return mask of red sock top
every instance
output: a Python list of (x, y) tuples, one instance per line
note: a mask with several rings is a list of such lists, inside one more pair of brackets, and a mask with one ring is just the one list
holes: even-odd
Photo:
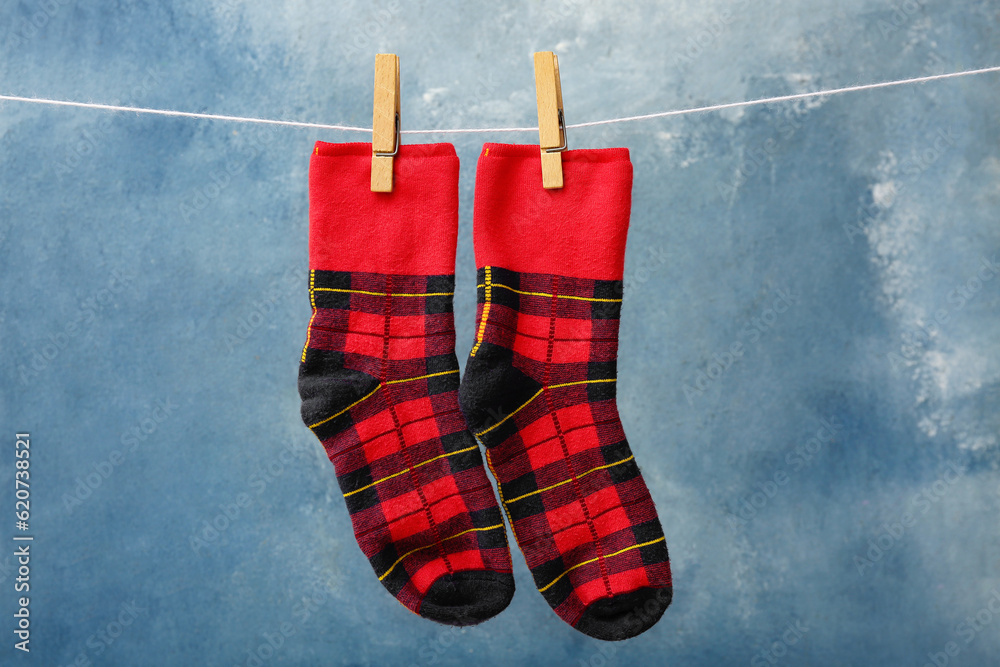
[(459, 160), (452, 144), (403, 144), (394, 160), (394, 190), (390, 193), (371, 192), (371, 143), (336, 144), (317, 142), (311, 159), (309, 179), (309, 269), (416, 275), (454, 275), (458, 224), (458, 190)]
[(624, 257), (631, 202), (632, 168), (627, 148), (569, 150), (562, 153), (564, 188), (545, 191), (542, 186), (540, 153), (538, 145), (516, 145), (487, 143), (479, 159), (476, 178), (474, 235), (477, 267), (498, 266), (519, 272), (540, 273), (603, 280), (619, 280), (623, 278)]

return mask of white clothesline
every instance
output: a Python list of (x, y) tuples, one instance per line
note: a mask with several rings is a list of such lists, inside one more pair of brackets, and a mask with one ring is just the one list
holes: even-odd
[[(566, 129), (572, 129), (638, 121), (700, 113), (865, 91), (999, 72), (1000, 66), (990, 67), (883, 82), (858, 85), (744, 101), (725, 103), (596, 121), (568, 124)], [(368, 133), (372, 132), (371, 128), (340, 125), (169, 110), (9, 95), (0, 95), (0, 100), (13, 102), (112, 111), (119, 111), (175, 117), (225, 121), (239, 123), (263, 124), (301, 128)], [(472, 128), (457, 128), (402, 130), (402, 134), (414, 135), (419, 134), (493, 133), (508, 132), (538, 132), (537, 126), (528, 127)]]

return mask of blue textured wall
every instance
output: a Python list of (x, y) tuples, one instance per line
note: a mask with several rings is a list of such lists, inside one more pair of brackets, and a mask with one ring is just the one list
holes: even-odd
[[(513, 553), (519, 589), (509, 610), (479, 627), (454, 631), (409, 614), (379, 586), (355, 543), (330, 463), (298, 417), (297, 364), (309, 314), (306, 290), (308, 157), (314, 140), (364, 140), (364, 136), (0, 103), (0, 378), (0, 663), (79, 665), (842, 664), (987, 665), (1000, 649), (1000, 555), (1000, 276), (1000, 83), (1000, 76), (988, 76), (570, 133), (572, 147), (629, 146), (636, 168), (620, 358), (619, 400), (625, 426), (662, 518), (673, 560), (676, 600), (657, 627), (624, 644), (602, 644), (568, 628), (534, 591), (521, 555)], [(401, 55), (404, 127), (525, 126), (536, 122), (531, 52), (559, 52), (567, 117), (576, 122), (1000, 64), (1000, 10), (989, 0), (784, 0), (780, 2), (515, 2), (322, 2), (6, 0), (0, 8), (0, 93), (359, 125), (370, 124), (373, 53)], [(31, 656), (14, 651), (14, 434), (30, 431), (32, 446)], [(532, 142), (531, 135), (453, 136), (462, 161), (457, 308), (460, 359), (471, 347), (475, 307), (471, 220), (475, 160), (483, 140)]]

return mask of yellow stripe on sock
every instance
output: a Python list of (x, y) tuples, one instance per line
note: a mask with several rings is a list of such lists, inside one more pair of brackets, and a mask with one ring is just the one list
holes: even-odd
[(300, 362), (304, 363), (306, 358), (306, 354), (308, 349), (311, 337), (311, 328), (316, 315), (315, 309), (314, 309), (309, 322), (307, 330), (307, 339), (305, 342), (302, 352), (301, 358)]
[(437, 542), (419, 547), (408, 552), (396, 560), (384, 574), (379, 577), (380, 582), (387, 577), (395, 567), (407, 557), (418, 551), (436, 546), (446, 541), (460, 537), (468, 533), (472, 532), (492, 530), (498, 528), (503, 528), (503, 523), (495, 525), (481, 528), (472, 528), (467, 530), (445, 538)]
[(593, 383), (614, 382), (616, 381), (616, 378), (609, 378), (607, 379), (601, 379), (578, 381), (549, 385), (548, 388), (557, 388), (576, 385)]
[[(485, 289), (485, 294), (483, 310), (479, 329), (478, 329), (476, 342), (470, 353), (470, 357), (474, 357), (482, 343), (489, 314), (491, 303), (491, 291), (492, 287), (491, 272), (491, 266), (484, 267), (485, 273), (485, 283), (482, 285)], [(477, 289), (481, 286), (477, 285)]]
[(312, 312), (307, 330), (307, 339), (304, 345), (301, 357), (301, 362), (304, 363), (306, 358), (307, 351), (311, 337), (311, 328), (316, 315), (316, 311), (314, 295), (314, 270), (309, 270), (309, 296)]
[[(494, 286), (508, 290), (518, 294), (525, 295), (540, 296), (552, 298), (552, 297), (595, 302), (621, 303), (623, 299), (616, 299), (589, 297), (584, 297), (569, 295), (559, 295), (541, 292), (532, 292), (519, 290), (497, 282)], [(477, 285), (478, 288), (484, 285)]]
[[(599, 560), (601, 557), (596, 557), (572, 566), (558, 576), (545, 586), (537, 590), (543, 592), (550, 588), (564, 576), (573, 570), (580, 567)], [(603, 556), (606, 559), (619, 555), (628, 551), (647, 546), (666, 540), (664, 536), (657, 539), (643, 543), (630, 546), (613, 553)]]
[(470, 447), (452, 452), (446, 453), (432, 458), (412, 466), (401, 471), (375, 481), (361, 488), (343, 494), (345, 498), (373, 487), (383, 482), (406, 473), (410, 471), (438, 460), (458, 454), (478, 449), (478, 444)]
[(392, 384), (403, 383), (423, 379), (450, 374), (460, 373), (458, 369), (455, 370), (439, 372), (411, 378), (408, 378), (386, 381), (385, 384)]
[(583, 384), (609, 382), (615, 382), (616, 378), (604, 379), (578, 381), (549, 385), (540, 389), (530, 398), (527, 401), (501, 420), (492, 426), (475, 434), (477, 438), (500, 426), (507, 420), (514, 416), (518, 412), (529, 404), (536, 398), (544, 392), (546, 388), (551, 389), (564, 387)]
[(517, 408), (510, 414), (505, 417), (492, 426), (475, 434), (478, 438), (479, 437), (498, 427), (518, 412), (529, 404), (536, 398), (543, 393), (544, 387), (540, 389), (530, 398), (523, 404)]
[(328, 422), (344, 413), (373, 395), (377, 392), (381, 385), (380, 385), (364, 396), (333, 415), (308, 427), (312, 429)]
[[(574, 481), (573, 477), (540, 489), (530, 492), (504, 502), (512, 503), (527, 497), (541, 493)], [(575, 477), (578, 480), (592, 473), (622, 464), (634, 459), (634, 454), (625, 459), (608, 464), (596, 467), (585, 472)]]
[[(331, 416), (310, 426), (309, 428), (314, 428), (323, 424), (333, 419), (354, 407), (374, 394), (382, 385), (380, 384), (368, 394)], [(385, 385), (409, 382), (427, 378), (445, 375), (449, 374), (458, 373), (458, 369), (455, 370), (439, 372), (416, 377), (399, 379), (385, 382)]]
[(450, 296), (454, 296), (454, 292), (420, 293), (394, 293), (390, 294), (386, 293), (362, 290), (355, 290), (335, 288), (321, 288), (315, 288), (316, 291), (327, 291), (343, 293), (361, 294), (377, 296), (408, 297)]

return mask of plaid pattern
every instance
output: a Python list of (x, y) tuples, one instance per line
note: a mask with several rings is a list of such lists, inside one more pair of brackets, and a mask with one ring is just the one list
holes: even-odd
[(468, 571), (512, 572), (503, 519), (486, 475), (478, 446), (458, 407), (459, 368), (454, 352), (453, 275), (411, 276), (313, 270), (310, 274), (310, 297), (313, 310), (299, 372), (303, 419), (322, 442), (335, 468), (359, 545), (383, 585), (407, 607), (417, 613), (431, 584), (442, 575)]
[(670, 589), (671, 577), (664, 535), (651, 498), (622, 429), (616, 403), (616, 366), (622, 283), (518, 272), (488, 265), (478, 271), (479, 311), (476, 334), (461, 392), (463, 409), (474, 433), (487, 446), (487, 461), (500, 486), (501, 500), (539, 591), (562, 619), (575, 626), (591, 603), (643, 589)]

